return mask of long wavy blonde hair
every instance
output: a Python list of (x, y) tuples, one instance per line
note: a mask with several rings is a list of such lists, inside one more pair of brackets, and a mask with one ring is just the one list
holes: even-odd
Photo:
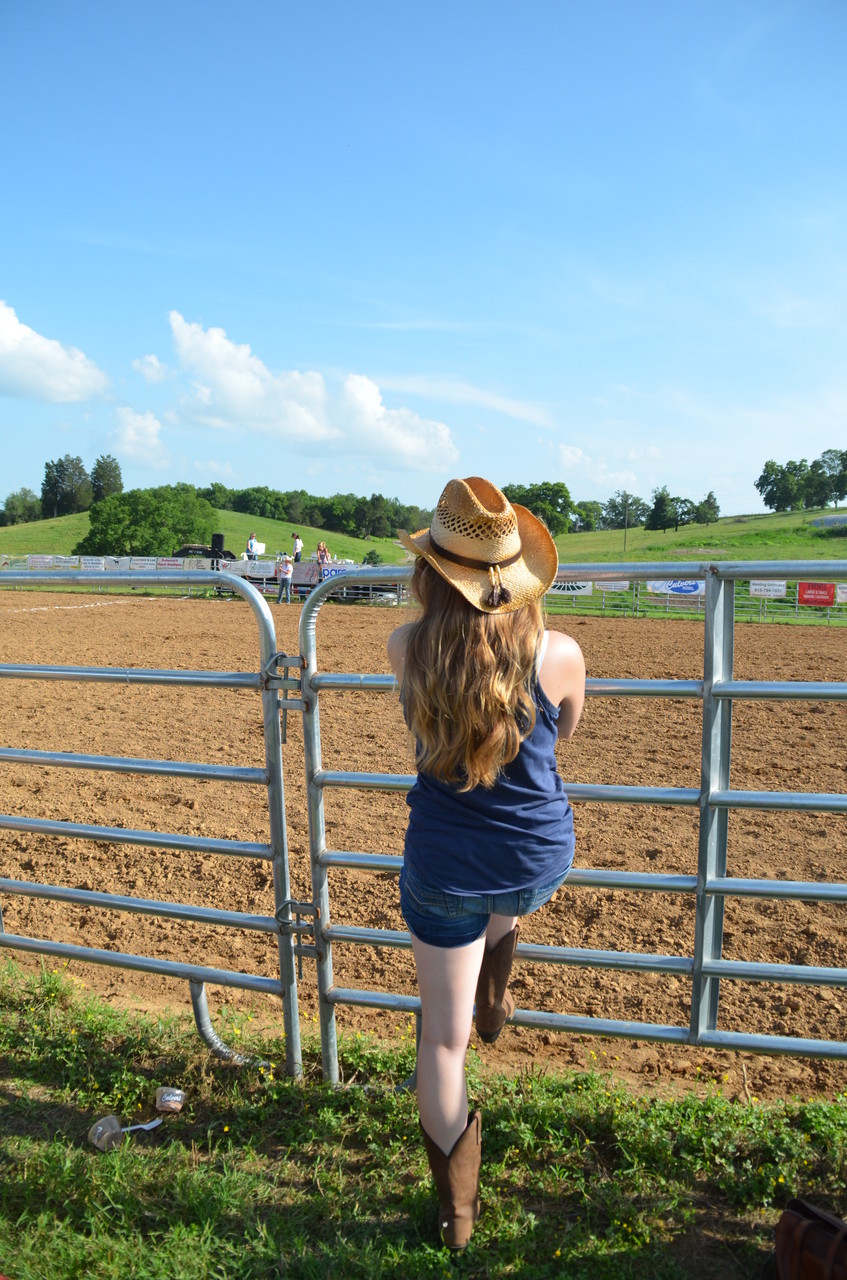
[(417, 742), (416, 762), (420, 770), (464, 792), (478, 786), (491, 789), (503, 768), (516, 757), (521, 742), (534, 728), (536, 714), (531, 685), (544, 616), (537, 599), (511, 613), (495, 614), (478, 611), (422, 558), (417, 559), (411, 589), (424, 610), (408, 635), (401, 695), (408, 725)]

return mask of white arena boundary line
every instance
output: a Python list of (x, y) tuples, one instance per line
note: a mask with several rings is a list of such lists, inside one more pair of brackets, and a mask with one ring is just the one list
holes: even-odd
[[(112, 607), (124, 605), (136, 605), (140, 603), (155, 603), (158, 597), (140, 597), (135, 599), (121, 599), (105, 600), (76, 605), (64, 605), (36, 606), (25, 608), (15, 608), (4, 610), (0, 609), (0, 616), (12, 614), (69, 610), (92, 609), (102, 607)], [(183, 600), (190, 598), (183, 596), (176, 599)]]

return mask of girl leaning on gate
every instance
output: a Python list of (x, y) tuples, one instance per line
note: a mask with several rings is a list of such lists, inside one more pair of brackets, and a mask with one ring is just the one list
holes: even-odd
[(417, 1070), (417, 1094), (422, 1134), (439, 1201), (439, 1230), (443, 1243), (454, 1250), (466, 1247), (479, 1212), (481, 1113), (468, 1114), (465, 1059), (475, 1005), (477, 1033), (491, 1044), (515, 1009), (507, 987), (517, 942), (519, 919), (545, 905), (566, 877), (574, 852), (572, 811), (556, 768), (554, 744), (573, 735), (583, 709), (585, 665), (577, 642), (560, 632), (545, 630), (540, 602), (558, 572), (558, 550), (543, 523), (483, 478), (450, 481), (441, 496), (429, 529), (397, 536), (417, 556), (411, 590), (423, 608), (420, 618), (395, 630), (388, 641), (389, 660), (398, 679), (404, 716), (416, 742), (417, 779), (408, 796), (410, 812), (400, 884), (401, 910), (411, 933), (422, 1007), (422, 1027)]

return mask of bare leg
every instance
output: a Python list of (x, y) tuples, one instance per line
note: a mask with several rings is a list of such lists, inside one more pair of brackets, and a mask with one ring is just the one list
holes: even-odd
[(449, 1154), (467, 1126), (468, 1112), (465, 1073), (465, 1057), (471, 1029), (475, 991), (484, 948), (484, 938), (461, 948), (439, 948), (424, 943), (412, 935), (412, 941), (422, 1005), (422, 1029), (417, 1061), (417, 1095), (421, 1124), (431, 1139), (445, 1154)]
[(486, 952), (492, 951), (504, 937), (513, 930), (517, 922), (518, 917), (509, 917), (497, 914), (491, 914), (485, 937), (485, 948)]

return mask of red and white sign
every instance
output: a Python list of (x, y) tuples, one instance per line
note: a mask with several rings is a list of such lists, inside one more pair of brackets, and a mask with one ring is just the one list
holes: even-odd
[(798, 601), (800, 605), (823, 606), (832, 606), (835, 600), (835, 584), (818, 582), (798, 582)]

